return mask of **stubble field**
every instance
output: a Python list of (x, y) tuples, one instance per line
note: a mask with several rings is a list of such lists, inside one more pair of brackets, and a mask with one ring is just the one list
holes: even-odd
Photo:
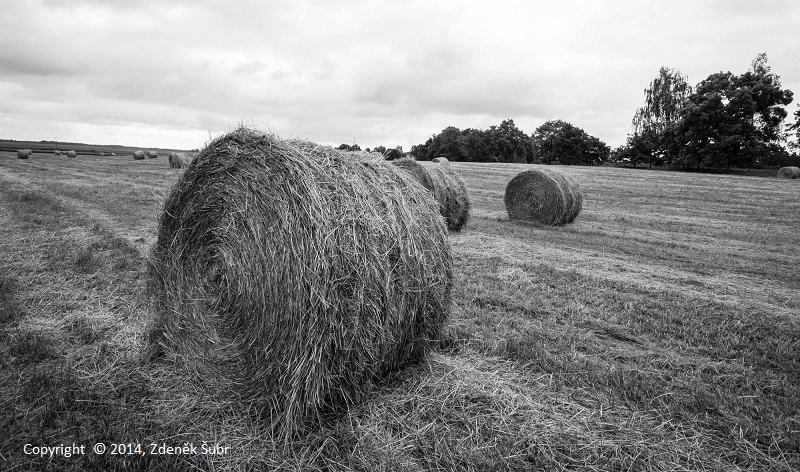
[[(558, 167), (582, 185), (585, 206), (573, 225), (544, 227), (508, 221), (502, 199), (506, 183), (529, 165), (453, 164), (467, 185), (473, 206), (471, 221), (461, 233), (450, 235), (455, 261), (454, 303), (445, 338), (428, 359), (385, 380), (361, 405), (327, 419), (325, 427), (290, 445), (274, 443), (245, 412), (224, 401), (224, 389), (176, 398), (169, 370), (142, 362), (140, 352), (150, 309), (144, 269), (163, 199), (182, 171), (169, 169), (164, 156), (146, 161), (86, 155), (75, 159), (39, 154), (26, 161), (0, 152), (0, 432), (0, 470), (258, 470), (275, 468), (318, 470), (800, 470), (800, 182), (766, 178), (703, 175), (610, 168)], [(23, 445), (128, 443), (180, 445), (205, 441), (229, 447), (227, 455), (93, 455), (45, 458), (24, 455)]]

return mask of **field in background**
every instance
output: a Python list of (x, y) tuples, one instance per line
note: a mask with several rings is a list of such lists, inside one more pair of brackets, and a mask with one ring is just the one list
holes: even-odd
[(55, 150), (59, 150), (63, 152), (70, 150), (74, 150), (79, 155), (91, 155), (95, 156), (104, 154), (110, 157), (110, 153), (115, 153), (117, 157), (127, 156), (130, 157), (136, 150), (147, 150), (156, 151), (161, 155), (165, 156), (173, 151), (177, 151), (181, 152), (181, 150), (146, 147), (135, 147), (120, 145), (99, 145), (80, 143), (61, 142), (51, 141), (17, 141), (0, 139), (0, 153), (6, 153), (15, 154), (18, 149), (30, 149), (34, 152), (44, 155), (49, 154), (54, 154)]
[[(0, 446), (0, 469), (25, 470), (47, 464), (55, 470), (119, 470), (265, 468), (358, 470), (794, 470), (800, 468), (800, 219), (800, 181), (587, 167), (558, 167), (583, 186), (585, 207), (574, 224), (555, 228), (509, 222), (502, 200), (506, 183), (529, 165), (452, 164), (464, 177), (473, 205), (472, 219), (463, 232), (451, 236), (455, 260), (455, 294), (446, 339), (427, 361), (388, 378), (361, 406), (327, 421), (325, 428), (292, 445), (273, 444), (243, 411), (203, 398), (171, 398), (169, 374), (140, 363), (139, 353), (148, 311), (143, 259), (154, 240), (159, 205), (181, 171), (169, 169), (165, 157), (138, 161), (90, 156), (68, 159), (47, 154), (20, 161), (12, 153), (0, 153), (0, 382)], [(22, 445), (91, 444), (98, 441), (181, 444), (208, 441), (231, 447), (228, 456), (93, 456), (39, 460), (22, 454)]]

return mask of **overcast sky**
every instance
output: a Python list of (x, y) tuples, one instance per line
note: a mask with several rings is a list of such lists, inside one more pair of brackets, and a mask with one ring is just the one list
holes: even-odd
[(665, 65), (682, 71), (693, 85), (717, 71), (744, 73), (757, 53), (767, 52), (771, 69), (800, 100), (800, 3), (796, 1), (453, 1), (186, 1), (28, 1), (0, 0), (0, 138), (65, 141), (185, 149), (196, 148), (241, 122), (287, 137), (297, 137), (325, 144), (357, 143), (363, 147), (402, 145), (405, 151), (448, 126), (485, 129), (509, 117), (528, 135), (550, 118), (569, 121), (614, 147), (624, 143), (635, 109), (643, 104), (643, 90)]

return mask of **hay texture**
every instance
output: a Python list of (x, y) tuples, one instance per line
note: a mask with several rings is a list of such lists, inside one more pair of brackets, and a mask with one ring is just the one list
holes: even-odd
[(157, 158), (158, 156), (158, 152), (156, 151), (146, 151), (146, 157), (151, 158)]
[(557, 171), (549, 169), (536, 169), (522, 172), (512, 179), (507, 186), (505, 196), (505, 204), (510, 218), (538, 223), (546, 225), (560, 225), (573, 222), (582, 209), (583, 197), (580, 187), (569, 177)]
[(284, 140), (242, 127), (209, 143), (176, 182), (160, 217), (157, 241), (150, 256), (149, 277), (157, 314), (149, 336), (149, 352), (198, 371), (197, 379), (229, 377), (249, 409), (260, 413), (278, 435), (291, 436), (318, 419), (320, 414), (356, 402), (373, 381), (424, 355), (449, 313), (452, 279), (452, 258), (445, 228), (431, 195), (396, 168), (382, 161), (365, 162), (331, 149)]
[(69, 151), (68, 150), (66, 154), (68, 158), (75, 158), (77, 155), (76, 151), (72, 150)]
[(432, 162), (439, 163), (449, 163), (449, 160), (445, 157), (441, 156), (433, 159), (432, 158)]
[(445, 219), (447, 227), (450, 231), (460, 231), (469, 219), (470, 203), (465, 185), (456, 172), (445, 162), (437, 163), (425, 166), (414, 160), (407, 158), (402, 158), (391, 163), (405, 172), (432, 193), (440, 208), (440, 213)]
[(144, 160), (146, 156), (144, 151), (138, 150), (133, 153), (133, 158), (136, 160)]
[(18, 159), (27, 159), (31, 156), (32, 152), (30, 149), (22, 149), (17, 151), (17, 155)]
[(192, 161), (194, 156), (188, 153), (180, 152), (171, 152), (168, 156), (168, 161), (171, 168), (180, 168), (188, 166)]
[(792, 166), (790, 167), (785, 167), (781, 168), (778, 172), (777, 177), (783, 179), (795, 179), (800, 178), (800, 168)]

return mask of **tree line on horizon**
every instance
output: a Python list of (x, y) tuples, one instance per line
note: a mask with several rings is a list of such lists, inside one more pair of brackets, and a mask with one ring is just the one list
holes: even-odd
[[(605, 163), (615, 163), (628, 165), (667, 166), (678, 169), (719, 168), (800, 165), (800, 108), (794, 113), (795, 123), (784, 124), (788, 114), (786, 107), (794, 100), (792, 91), (782, 88), (779, 78), (768, 65), (766, 53), (761, 53), (752, 61), (750, 70), (738, 75), (728, 72), (714, 73), (693, 87), (686, 76), (674, 69), (662, 66), (658, 75), (644, 91), (645, 104), (634, 112), (631, 132), (622, 146), (612, 150), (603, 141), (571, 123), (561, 120), (549, 120), (528, 135), (517, 127), (511, 118), (484, 130), (470, 128), (462, 130), (452, 125), (431, 136), (425, 143), (412, 146), (410, 153), (416, 160), (429, 160), (441, 156), (453, 161), (472, 162), (533, 163), (574, 165), (601, 165)], [(402, 147), (390, 148), (379, 146), (372, 151), (381, 152), (390, 160), (404, 156)], [(359, 146), (342, 144), (340, 150), (361, 150)]]

